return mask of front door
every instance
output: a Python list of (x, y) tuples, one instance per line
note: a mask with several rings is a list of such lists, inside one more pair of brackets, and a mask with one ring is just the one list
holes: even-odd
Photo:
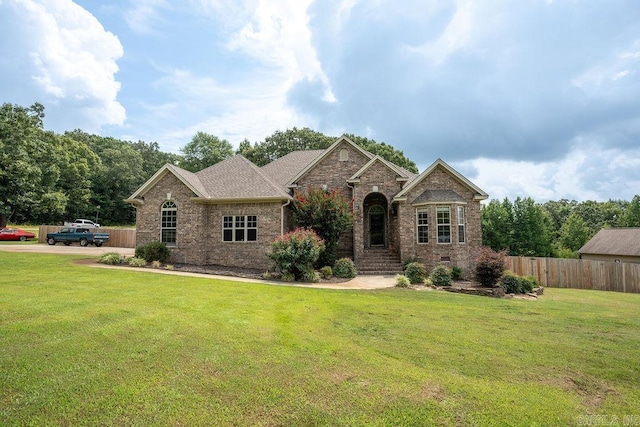
[(383, 208), (378, 205), (374, 205), (369, 210), (369, 240), (370, 246), (385, 246), (385, 212)]

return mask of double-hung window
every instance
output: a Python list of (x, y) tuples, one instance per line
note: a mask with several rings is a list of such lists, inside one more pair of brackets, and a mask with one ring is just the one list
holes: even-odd
[(450, 207), (446, 206), (437, 206), (436, 209), (437, 235), (437, 242), (440, 244), (451, 243), (451, 216)]
[(161, 207), (161, 232), (160, 241), (164, 243), (168, 246), (176, 246), (177, 224), (177, 205), (172, 200), (166, 200)]
[(465, 228), (465, 211), (463, 206), (458, 206), (457, 209), (458, 236), (458, 243), (465, 243), (466, 241)]
[(223, 241), (230, 242), (257, 241), (257, 216), (253, 215), (230, 215), (223, 217)]
[(428, 238), (428, 215), (427, 208), (417, 208), (416, 211), (417, 236), (417, 243), (428, 243), (429, 239)]

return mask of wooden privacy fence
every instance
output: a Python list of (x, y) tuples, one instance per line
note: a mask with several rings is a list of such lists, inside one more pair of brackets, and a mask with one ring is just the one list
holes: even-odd
[[(104, 244), (103, 246), (129, 248), (136, 248), (136, 229), (131, 229), (97, 228), (97, 232), (109, 233), (109, 241)], [(58, 232), (63, 226), (53, 226), (47, 225), (39, 227), (38, 239), (39, 243), (46, 243), (46, 234), (52, 232)]]
[(519, 275), (528, 275), (536, 277), (541, 285), (547, 287), (587, 289), (634, 293), (640, 293), (640, 264), (619, 262), (572, 259), (534, 257), (517, 257), (511, 256), (507, 257), (506, 268)]

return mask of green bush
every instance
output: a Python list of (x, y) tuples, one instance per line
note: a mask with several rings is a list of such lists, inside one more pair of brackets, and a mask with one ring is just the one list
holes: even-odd
[(353, 261), (349, 258), (342, 258), (337, 260), (334, 266), (333, 271), (334, 276), (341, 278), (353, 278), (357, 276), (357, 270)]
[(135, 257), (132, 257), (127, 260), (128, 265), (134, 267), (143, 267), (146, 265), (146, 261), (144, 259)]
[(457, 266), (452, 266), (451, 269), (451, 276), (454, 281), (461, 280), (463, 279), (463, 271), (461, 267)]
[(274, 267), (276, 271), (293, 274), (295, 279), (304, 280), (303, 275), (310, 270), (313, 270), (314, 264), (318, 259), (320, 254), (324, 249), (324, 242), (313, 230), (307, 229), (300, 228), (280, 236), (272, 242), (266, 255), (274, 261)]
[(305, 282), (314, 283), (319, 281), (320, 279), (320, 274), (316, 271), (312, 269), (309, 270), (302, 273), (302, 280)]
[(395, 276), (396, 286), (397, 287), (405, 288), (409, 287), (410, 283), (409, 279), (404, 275), (399, 274)]
[(141, 258), (148, 262), (158, 261), (161, 263), (166, 263), (170, 258), (171, 253), (164, 242), (155, 241), (136, 247), (135, 252), (135, 258)]
[(483, 286), (495, 286), (502, 276), (505, 269), (506, 252), (504, 251), (497, 252), (488, 247), (482, 247), (476, 256), (475, 275), (476, 280)]
[(417, 262), (412, 262), (407, 265), (405, 271), (405, 275), (409, 280), (411, 284), (424, 284), (427, 274), (426, 268), (424, 264)]
[(414, 255), (410, 255), (410, 256), (405, 257), (402, 262), (403, 271), (405, 271), (408, 265), (415, 262), (419, 262), (418, 258)]
[(433, 285), (438, 286), (451, 286), (452, 282), (452, 270), (447, 267), (443, 265), (437, 265), (429, 276)]
[(285, 282), (291, 282), (295, 281), (295, 276), (293, 273), (289, 272), (286, 272), (281, 275), (281, 280)]
[(536, 279), (532, 276), (526, 276), (522, 277), (509, 270), (506, 270), (500, 280), (500, 285), (505, 288), (505, 292), (508, 293), (518, 294), (527, 293), (532, 291), (534, 287), (537, 287), (537, 283)]
[(523, 276), (522, 279), (522, 288), (524, 292), (532, 292), (534, 288), (535, 288), (539, 287), (539, 283), (538, 283), (536, 278), (532, 276)]
[(333, 269), (329, 266), (325, 266), (320, 269), (320, 274), (323, 279), (329, 279), (332, 277), (333, 273)]
[(100, 257), (99, 262), (102, 263), (110, 265), (118, 265), (123, 263), (124, 261), (124, 257), (120, 254), (116, 252), (107, 252), (109, 253), (105, 253)]
[(500, 285), (505, 289), (505, 293), (511, 293), (515, 294), (520, 293), (520, 277), (511, 271), (507, 269), (504, 273), (500, 280)]

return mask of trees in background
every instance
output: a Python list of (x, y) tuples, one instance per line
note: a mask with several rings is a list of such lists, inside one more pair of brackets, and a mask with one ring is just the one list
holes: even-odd
[(182, 168), (192, 172), (197, 172), (219, 162), (224, 159), (233, 155), (233, 146), (226, 140), (221, 140), (216, 136), (203, 132), (197, 132), (193, 137), (191, 141), (184, 146), (181, 150), (182, 156), (178, 164)]
[(535, 256), (578, 257), (577, 251), (600, 229), (608, 227), (640, 227), (640, 195), (636, 195), (631, 202), (616, 200), (604, 202), (588, 201), (580, 202), (563, 199), (558, 201), (549, 201), (543, 204), (535, 203), (531, 198), (519, 199), (512, 203), (507, 197), (502, 201), (494, 199), (482, 207), (481, 215), (483, 239), (483, 244), (497, 251), (507, 249), (510, 255)]
[[(237, 152), (257, 165), (262, 166), (293, 151), (300, 150), (318, 150), (327, 148), (336, 141), (336, 137), (326, 135), (308, 128), (299, 129), (295, 127), (284, 131), (277, 131), (260, 142), (252, 144), (247, 140), (243, 141), (238, 148)], [(402, 151), (398, 150), (387, 144), (351, 134), (344, 134), (359, 146), (372, 153), (380, 156), (414, 173), (418, 172), (416, 164), (407, 158)]]

